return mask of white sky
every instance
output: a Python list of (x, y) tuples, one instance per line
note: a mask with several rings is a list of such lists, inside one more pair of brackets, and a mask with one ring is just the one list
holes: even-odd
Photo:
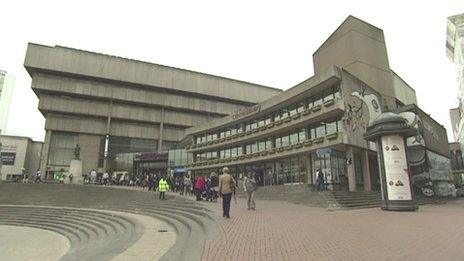
[(297, 1), (175, 1), (73, 1), (37, 1), (12, 0), (3, 2), (0, 6), (0, 68), (17, 77), (7, 128), (7, 134), (30, 136), (36, 140), (44, 140), (44, 119), (37, 108), (38, 100), (30, 87), (31, 79), (23, 66), (27, 42), (49, 45), (59, 45), (119, 56), (228, 77), (284, 89), (289, 88), (313, 75), (312, 53), (322, 44), (347, 16), (351, 14), (384, 30), (389, 55), (390, 67), (415, 89), (420, 107), (448, 129), (448, 139), (453, 140), (449, 116), (449, 109), (458, 105), (456, 72), (453, 64), (446, 56), (445, 46), (446, 36), (446, 17), (464, 12), (464, 1), (449, 0), (433, 1)]

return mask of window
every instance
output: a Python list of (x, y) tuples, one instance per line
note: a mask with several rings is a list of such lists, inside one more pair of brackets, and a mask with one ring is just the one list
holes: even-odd
[(282, 147), (282, 139), (283, 138), (279, 137), (275, 139), (275, 147), (277, 148)]
[(288, 114), (288, 110), (287, 108), (283, 108), (281, 111), (280, 116), (281, 114), (280, 118), (283, 119), (287, 118), (289, 116)]
[(266, 149), (271, 149), (272, 147), (272, 143), (270, 138), (266, 140), (265, 143)]
[(325, 130), (325, 125), (320, 125), (316, 127), (316, 133), (315, 137), (324, 137), (326, 133)]
[(294, 133), (290, 134), (289, 138), (290, 140), (290, 144), (294, 144), (298, 143), (298, 133)]
[(299, 143), (300, 142), (301, 142), (305, 140), (306, 139), (305, 134), (305, 129), (301, 129), (298, 134)]
[(335, 122), (331, 122), (326, 124), (326, 128), (327, 134), (331, 134), (339, 132), (338, 131), (338, 126), (337, 121), (333, 121)]
[(288, 135), (284, 136), (282, 138), (282, 146), (286, 146), (290, 145), (290, 140)]
[(334, 99), (334, 91), (332, 86), (331, 88), (329, 88), (323, 92), (323, 101), (325, 101), (329, 100)]
[(292, 116), (296, 114), (297, 114), (297, 108), (295, 105), (293, 108), (292, 106), (289, 110), (289, 115)]
[(271, 120), (272, 116), (267, 116), (269, 117), (266, 117), (264, 121), (265, 121), (265, 125), (269, 124), (270, 122), (271, 124)]

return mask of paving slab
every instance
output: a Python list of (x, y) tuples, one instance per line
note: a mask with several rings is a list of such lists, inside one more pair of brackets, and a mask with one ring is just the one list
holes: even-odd
[(16, 261), (53, 260), (58, 260), (67, 253), (70, 247), (70, 243), (67, 238), (57, 233), (46, 230), (34, 228), (4, 225), (0, 225), (0, 260)]

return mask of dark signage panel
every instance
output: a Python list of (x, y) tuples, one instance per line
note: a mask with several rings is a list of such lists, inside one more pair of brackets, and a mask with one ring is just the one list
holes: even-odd
[(2, 165), (14, 165), (16, 153), (6, 152), (2, 152), (1, 155)]

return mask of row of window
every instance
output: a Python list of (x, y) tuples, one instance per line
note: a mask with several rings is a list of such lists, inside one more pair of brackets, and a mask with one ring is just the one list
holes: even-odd
[(242, 125), (238, 125), (225, 129), (221, 130), (217, 132), (204, 135), (196, 136), (195, 140), (196, 144), (215, 140), (219, 138), (225, 138), (235, 134), (250, 130), (256, 129), (263, 126), (267, 125), (273, 121), (277, 121), (294, 115), (301, 112), (307, 108), (310, 108), (314, 106), (321, 105), (326, 101), (331, 99), (340, 98), (340, 91), (339, 86), (332, 86), (315, 95), (300, 101), (294, 104), (280, 109), (264, 117), (253, 120)]
[(269, 138), (252, 142), (244, 145), (232, 148), (224, 149), (220, 151), (206, 152), (196, 154), (197, 161), (207, 160), (221, 158), (229, 158), (242, 155), (243, 154), (250, 154), (267, 150), (274, 148), (278, 148), (303, 142), (308, 139), (312, 139), (340, 132), (342, 131), (342, 123), (340, 119), (336, 119), (325, 123), (320, 123), (316, 125), (312, 125), (307, 128), (302, 128), (286, 134), (273, 138)]

